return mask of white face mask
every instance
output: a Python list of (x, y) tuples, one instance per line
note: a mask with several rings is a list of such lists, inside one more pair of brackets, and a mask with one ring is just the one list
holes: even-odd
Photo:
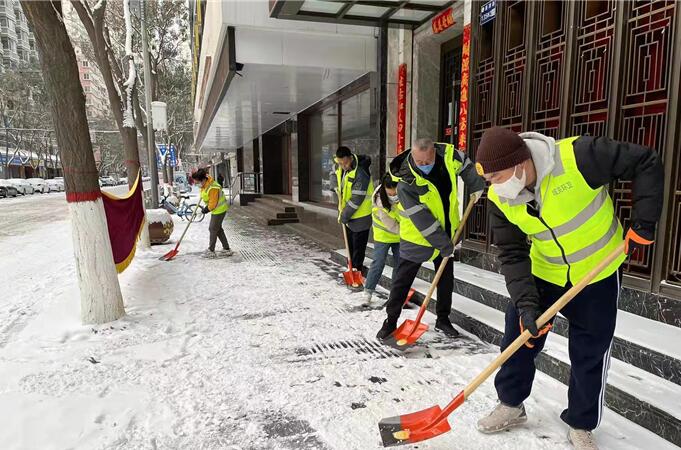
[(389, 200), (391, 204), (397, 204), (399, 201), (398, 195), (393, 195), (395, 196), (389, 195), (388, 196)]
[(509, 179), (502, 183), (494, 184), (494, 189), (497, 194), (502, 197), (510, 199), (515, 199), (526, 186), (526, 173), (523, 167), (521, 176), (519, 179), (514, 173)]

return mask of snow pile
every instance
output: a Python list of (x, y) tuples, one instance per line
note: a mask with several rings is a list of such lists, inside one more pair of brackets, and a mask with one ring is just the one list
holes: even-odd
[(157, 209), (146, 209), (146, 219), (148, 224), (150, 225), (154, 223), (158, 223), (163, 224), (170, 222), (172, 222), (172, 218), (169, 212), (162, 208)]

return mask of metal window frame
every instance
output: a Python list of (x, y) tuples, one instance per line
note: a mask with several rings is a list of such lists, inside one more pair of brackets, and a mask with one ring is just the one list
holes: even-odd
[[(453, 5), (455, 0), (447, 1), (440, 5), (434, 5), (410, 3), (406, 0), (386, 0), (382, 1), (370, 0), (356, 0), (344, 1), (345, 5), (336, 13), (326, 13), (300, 10), (305, 2), (301, 0), (275, 0), (270, 2), (270, 17), (280, 19), (343, 24), (382, 27), (380, 26), (397, 27), (405, 27), (413, 30), (428, 22), (440, 13)], [(349, 14), (351, 8), (356, 5), (360, 5), (390, 8), (384, 14), (379, 17), (360, 16)], [(420, 21), (393, 19), (392, 17), (399, 9), (431, 12)]]

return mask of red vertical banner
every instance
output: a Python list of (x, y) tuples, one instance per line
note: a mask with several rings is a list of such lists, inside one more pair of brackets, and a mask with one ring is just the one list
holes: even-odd
[(462, 151), (466, 151), (467, 141), (467, 118), (469, 98), (470, 70), (470, 39), (471, 25), (467, 24), (464, 28), (463, 35), (463, 39), (461, 73), (460, 104), (459, 115), (459, 125), (458, 148)]
[(405, 149), (406, 121), (406, 102), (407, 80), (407, 66), (405, 62), (399, 66), (398, 71), (397, 96), (397, 143), (396, 154), (402, 153)]

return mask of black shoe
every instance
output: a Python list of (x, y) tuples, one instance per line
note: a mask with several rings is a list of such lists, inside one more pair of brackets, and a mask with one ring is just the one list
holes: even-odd
[(453, 338), (459, 337), (459, 332), (454, 328), (449, 319), (437, 319), (435, 329), (443, 332), (447, 336)]
[(395, 331), (397, 326), (396, 322), (390, 322), (387, 318), (383, 323), (382, 327), (379, 331), (376, 336), (377, 339), (382, 340), (386, 339), (387, 338)]

